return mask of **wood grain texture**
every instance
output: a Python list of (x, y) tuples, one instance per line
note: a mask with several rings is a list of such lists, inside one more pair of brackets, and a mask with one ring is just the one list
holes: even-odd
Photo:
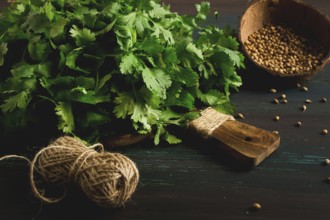
[(226, 146), (221, 148), (228, 152), (240, 162), (246, 166), (250, 165), (253, 166), (257, 166), (272, 153), (279, 147), (280, 141), (280, 136), (276, 135), (269, 131), (262, 129), (256, 127), (248, 124), (237, 121), (227, 121), (219, 127), (212, 132), (212, 137), (220, 141)]
[[(330, 184), (323, 180), (330, 175), (330, 166), (321, 165), (325, 158), (330, 158), (330, 135), (321, 135), (322, 128), (330, 128), (330, 102), (324, 103), (318, 101), (323, 97), (330, 99), (330, 65), (307, 82), (308, 92), (302, 92), (299, 88), (286, 86), (284, 81), (279, 82), (272, 79), (265, 79), (249, 68), (240, 73), (244, 80), (244, 85), (238, 93), (232, 95), (231, 99), (237, 107), (237, 112), (244, 113), (245, 119), (241, 121), (267, 130), (279, 130), (281, 137), (281, 145), (275, 152), (256, 168), (243, 169), (227, 154), (209, 142), (194, 141), (194, 136), (188, 134), (183, 144), (169, 146), (164, 144), (155, 148), (149, 141), (125, 148), (110, 149), (125, 154), (137, 163), (141, 176), (141, 181), (131, 201), (124, 208), (104, 210), (94, 206), (73, 187), (64, 201), (56, 205), (40, 205), (31, 194), (27, 176), (28, 169), (25, 162), (11, 161), (0, 165), (0, 219), (26, 220), (31, 218), (52, 220), (65, 219), (147, 219), (208, 219), (243, 220), (247, 219), (278, 220), (296, 220), (329, 219)], [(245, 1), (224, 1), (218, 0), (218, 4), (224, 8), (228, 4), (228, 13), (220, 22), (235, 25)], [(182, 11), (188, 11), (193, 1), (174, 0), (178, 3), (172, 7)], [(320, 10), (330, 12), (329, 0), (315, 0), (315, 5), (320, 5)], [(275, 105), (270, 102), (282, 93), (286, 94), (288, 103)], [(255, 201), (263, 205), (260, 211), (252, 212), (249, 208)], [(305, 98), (314, 101), (307, 106), (307, 110), (303, 112), (299, 109), (304, 103)], [(281, 120), (276, 122), (272, 120), (274, 115), (280, 115)], [(270, 87), (279, 90), (276, 94), (269, 93)], [(298, 128), (293, 125), (299, 120), (303, 125)]]

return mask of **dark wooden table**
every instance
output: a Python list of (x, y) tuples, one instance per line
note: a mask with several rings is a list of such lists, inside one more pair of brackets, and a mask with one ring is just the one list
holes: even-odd
[[(330, 219), (330, 184), (323, 180), (330, 175), (330, 166), (321, 165), (325, 158), (330, 158), (330, 135), (321, 135), (322, 128), (330, 129), (330, 101), (323, 103), (318, 102), (323, 97), (330, 99), (330, 65), (307, 82), (308, 92), (303, 92), (295, 87), (281, 87), (279, 83), (267, 84), (261, 80), (249, 78), (252, 70), (248, 69), (242, 72), (245, 80), (244, 85), (237, 94), (233, 94), (231, 98), (238, 111), (245, 115), (244, 122), (269, 130), (279, 130), (281, 137), (280, 148), (257, 167), (247, 168), (240, 165), (215, 146), (208, 146), (201, 142), (192, 143), (188, 140), (182, 144), (169, 146), (165, 145), (155, 147), (148, 142), (125, 148), (113, 149), (128, 156), (137, 163), (141, 176), (141, 180), (132, 199), (124, 208), (107, 210), (96, 207), (84, 198), (79, 192), (71, 191), (64, 201), (55, 205), (41, 205), (31, 194), (27, 177), (28, 168), (24, 162), (9, 162), (0, 165), (0, 219), (86, 219), (225, 219), (265, 219), (269, 220), (290, 219)], [(226, 10), (220, 20), (221, 24), (237, 25), (238, 17), (245, 6), (246, 1), (223, 1)], [(173, 3), (172, 9), (182, 13), (193, 4), (186, 1), (168, 1)], [(284, 92), (287, 96), (288, 104), (271, 105), (271, 100)], [(327, 0), (313, 1), (323, 11), (329, 12), (330, 5)], [(299, 109), (304, 103), (305, 98), (314, 101), (307, 106), (307, 110), (303, 112)], [(263, 207), (258, 211), (249, 210), (250, 206), (257, 201)], [(278, 89), (277, 94), (271, 94), (268, 90), (272, 87)], [(279, 115), (282, 119), (277, 122), (272, 120), (274, 115)], [(302, 121), (302, 126), (298, 128), (293, 125), (298, 121)], [(221, 3), (217, 4), (221, 10)]]

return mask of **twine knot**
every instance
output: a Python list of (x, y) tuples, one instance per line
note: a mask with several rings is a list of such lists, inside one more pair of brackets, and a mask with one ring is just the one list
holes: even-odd
[(30, 180), (33, 191), (36, 197), (47, 203), (54, 203), (59, 201), (64, 198), (65, 194), (59, 198), (48, 198), (44, 196), (43, 191), (38, 188), (35, 179), (35, 173), (38, 173), (46, 183), (66, 186), (68, 183), (73, 182), (79, 186), (89, 199), (98, 205), (104, 207), (118, 207), (124, 205), (125, 202), (130, 199), (135, 190), (139, 180), (139, 172), (134, 162), (122, 154), (105, 152), (102, 144), (98, 144), (88, 147), (80, 141), (71, 137), (65, 136), (59, 138), (46, 147), (39, 151), (31, 162), (30, 173)]

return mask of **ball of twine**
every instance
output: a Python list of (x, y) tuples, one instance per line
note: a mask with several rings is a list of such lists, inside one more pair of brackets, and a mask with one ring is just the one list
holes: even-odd
[(125, 202), (129, 200), (136, 189), (139, 179), (139, 172), (134, 162), (124, 155), (117, 153), (104, 152), (103, 145), (98, 144), (88, 147), (80, 141), (71, 137), (65, 136), (59, 138), (46, 147), (39, 151), (31, 162), (30, 173), (30, 182), (34, 193), (36, 197), (47, 203), (54, 203), (59, 201), (65, 197), (65, 193), (61, 198), (49, 198), (44, 195), (44, 191), (39, 188), (36, 183), (36, 174), (39, 174), (44, 182), (53, 184), (66, 186), (71, 182), (76, 183), (91, 201), (102, 207), (116, 207), (123, 206)]

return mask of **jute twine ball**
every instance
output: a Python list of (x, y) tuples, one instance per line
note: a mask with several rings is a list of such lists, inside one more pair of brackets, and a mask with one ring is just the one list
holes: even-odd
[(98, 144), (88, 147), (80, 141), (71, 137), (65, 136), (57, 139), (45, 148), (38, 152), (31, 163), (30, 174), (30, 180), (33, 191), (36, 197), (47, 203), (54, 203), (63, 199), (65, 195), (60, 198), (49, 198), (44, 195), (43, 190), (39, 189), (36, 183), (36, 174), (40, 175), (42, 179), (45, 183), (67, 186), (67, 184), (73, 182), (77, 184), (91, 201), (102, 207), (117, 207), (121, 206), (130, 199), (136, 188), (139, 180), (139, 172), (134, 162), (124, 155), (117, 153), (104, 152), (102, 144)]

